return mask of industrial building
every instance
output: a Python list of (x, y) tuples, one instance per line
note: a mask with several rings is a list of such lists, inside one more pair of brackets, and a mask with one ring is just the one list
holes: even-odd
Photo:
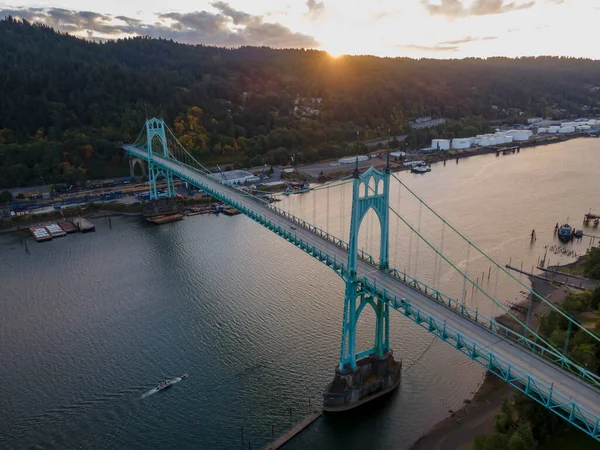
[(253, 182), (260, 181), (260, 179), (251, 173), (243, 170), (234, 170), (230, 171), (222, 172), (208, 175), (218, 180), (232, 185), (236, 184), (242, 184), (248, 182)]

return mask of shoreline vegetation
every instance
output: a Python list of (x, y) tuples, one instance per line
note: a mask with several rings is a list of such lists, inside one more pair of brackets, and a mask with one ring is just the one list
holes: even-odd
[[(411, 450), (467, 450), (485, 448), (493, 450), (504, 447), (485, 447), (493, 440), (491, 436), (497, 431), (497, 417), (506, 401), (512, 409), (515, 404), (523, 401), (523, 396), (518, 391), (487, 371), (472, 399), (464, 400), (465, 405), (457, 411), (449, 410), (450, 416), (439, 422), (429, 429), (411, 446)], [(588, 295), (595, 298), (600, 297), (600, 287), (593, 294), (588, 291), (573, 292), (575, 290), (562, 286), (557, 286), (550, 281), (531, 277), (532, 289), (550, 302), (568, 308), (567, 302), (573, 303), (579, 296)], [(556, 450), (565, 448), (592, 449), (600, 449), (600, 444), (573, 427), (564, 427), (561, 434), (554, 436), (552, 442), (542, 443), (540, 448)], [(546, 317), (551, 308), (542, 302), (532, 302), (530, 317), (532, 328), (548, 335), (552, 330), (548, 323), (553, 321)], [(591, 306), (577, 306), (575, 312), (585, 319), (590, 321), (592, 328), (599, 323), (597, 307), (590, 299)], [(585, 266), (591, 267), (589, 253), (568, 264), (560, 267), (564, 270), (577, 270), (582, 271)], [(500, 323), (516, 331), (521, 327), (515, 320), (505, 313), (495, 319)], [(520, 308), (511, 312), (520, 320), (525, 321), (526, 311)], [(527, 305), (530, 301), (529, 296), (521, 301), (519, 305)], [(594, 249), (594, 258), (598, 258), (599, 249)]]

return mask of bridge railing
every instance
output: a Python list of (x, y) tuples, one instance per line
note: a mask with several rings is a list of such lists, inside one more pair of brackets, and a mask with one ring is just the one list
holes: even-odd
[[(579, 377), (600, 388), (600, 377), (584, 368), (577, 365), (558, 353), (552, 351), (503, 325), (454, 299), (396, 269), (392, 269), (387, 273), (399, 281), (439, 303), (500, 336), (508, 338), (550, 361), (557, 364)], [(290, 231), (270, 221), (222, 192), (217, 191), (205, 184), (201, 187), (213, 196), (243, 212), (247, 216), (260, 223), (333, 268), (342, 278), (347, 277), (346, 269), (344, 265), (334, 260), (329, 261), (327, 255), (317, 248), (292, 235)], [(228, 190), (244, 195), (258, 204), (271, 210), (284, 218), (347, 251), (349, 247), (348, 243), (321, 229), (271, 204), (264, 200), (240, 190), (217, 177), (210, 177)], [(371, 255), (361, 251), (358, 255), (360, 259), (378, 269), (377, 263)], [(180, 178), (193, 184), (198, 182), (180, 170), (169, 169)], [(190, 171), (198, 176), (198, 169), (176, 160), (169, 160)]]
[(464, 303), (452, 298), (396, 269), (389, 270), (390, 275), (432, 299), (438, 303), (450, 308), (461, 315), (477, 323), (492, 332), (500, 336), (508, 338), (526, 348), (548, 360), (562, 367), (581, 378), (596, 386), (600, 387), (600, 377), (597, 375), (573, 363), (562, 355), (553, 351), (542, 345), (535, 342), (479, 312), (478, 309), (473, 309), (465, 305)]
[(538, 379), (528, 374), (527, 370), (513, 364), (494, 353), (491, 349), (478, 346), (476, 342), (455, 329), (412, 304), (409, 300), (389, 295), (385, 290), (378, 289), (375, 283), (364, 277), (361, 282), (362, 290), (371, 295), (375, 295), (391, 307), (420, 326), (463, 353), (499, 377), (596, 439), (600, 438), (600, 418), (594, 413), (579, 405), (570, 398), (556, 390), (553, 383)]

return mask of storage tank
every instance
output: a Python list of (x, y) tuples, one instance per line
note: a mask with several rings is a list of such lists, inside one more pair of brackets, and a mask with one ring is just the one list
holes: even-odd
[(575, 132), (575, 127), (573, 126), (564, 126), (560, 128), (558, 132), (561, 133), (570, 133)]
[(471, 145), (471, 140), (468, 138), (454, 138), (452, 141), (452, 148), (455, 149), (465, 149), (470, 147)]
[(442, 150), (449, 150), (450, 148), (450, 140), (446, 139), (433, 139), (432, 142), (431, 148)]
[(533, 134), (531, 130), (511, 130), (506, 132), (506, 135), (512, 136), (513, 137), (513, 141), (527, 141), (530, 137)]
[(358, 155), (360, 156), (355, 156), (342, 158), (337, 161), (341, 164), (351, 164), (355, 163), (358, 158), (358, 162), (366, 161), (370, 158), (369, 157), (365, 155)]

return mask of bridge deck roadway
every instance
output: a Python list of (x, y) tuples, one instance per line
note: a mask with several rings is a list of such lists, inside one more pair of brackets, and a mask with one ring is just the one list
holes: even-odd
[[(491, 332), (481, 325), (468, 319), (457, 312), (434, 301), (427, 296), (411, 288), (383, 271), (376, 270), (370, 265), (359, 259), (357, 277), (366, 277), (377, 282), (378, 287), (386, 289), (389, 295), (405, 298), (418, 308), (452, 327), (477, 343), (477, 347), (482, 347), (509, 362), (517, 368), (549, 386), (553, 384), (553, 390), (599, 417), (600, 415), (600, 391), (572, 374), (541, 358), (515, 343)], [(171, 161), (153, 156), (154, 161), (167, 169), (183, 173), (191, 180), (196, 180), (199, 188), (209, 187), (230, 197), (278, 225), (291, 229), (292, 222), (256, 202), (238, 190), (224, 185), (217, 181)], [(347, 251), (304, 228), (298, 226), (294, 233), (300, 238), (340, 261), (347, 260)], [(147, 160), (146, 152), (127, 148), (128, 152)]]

